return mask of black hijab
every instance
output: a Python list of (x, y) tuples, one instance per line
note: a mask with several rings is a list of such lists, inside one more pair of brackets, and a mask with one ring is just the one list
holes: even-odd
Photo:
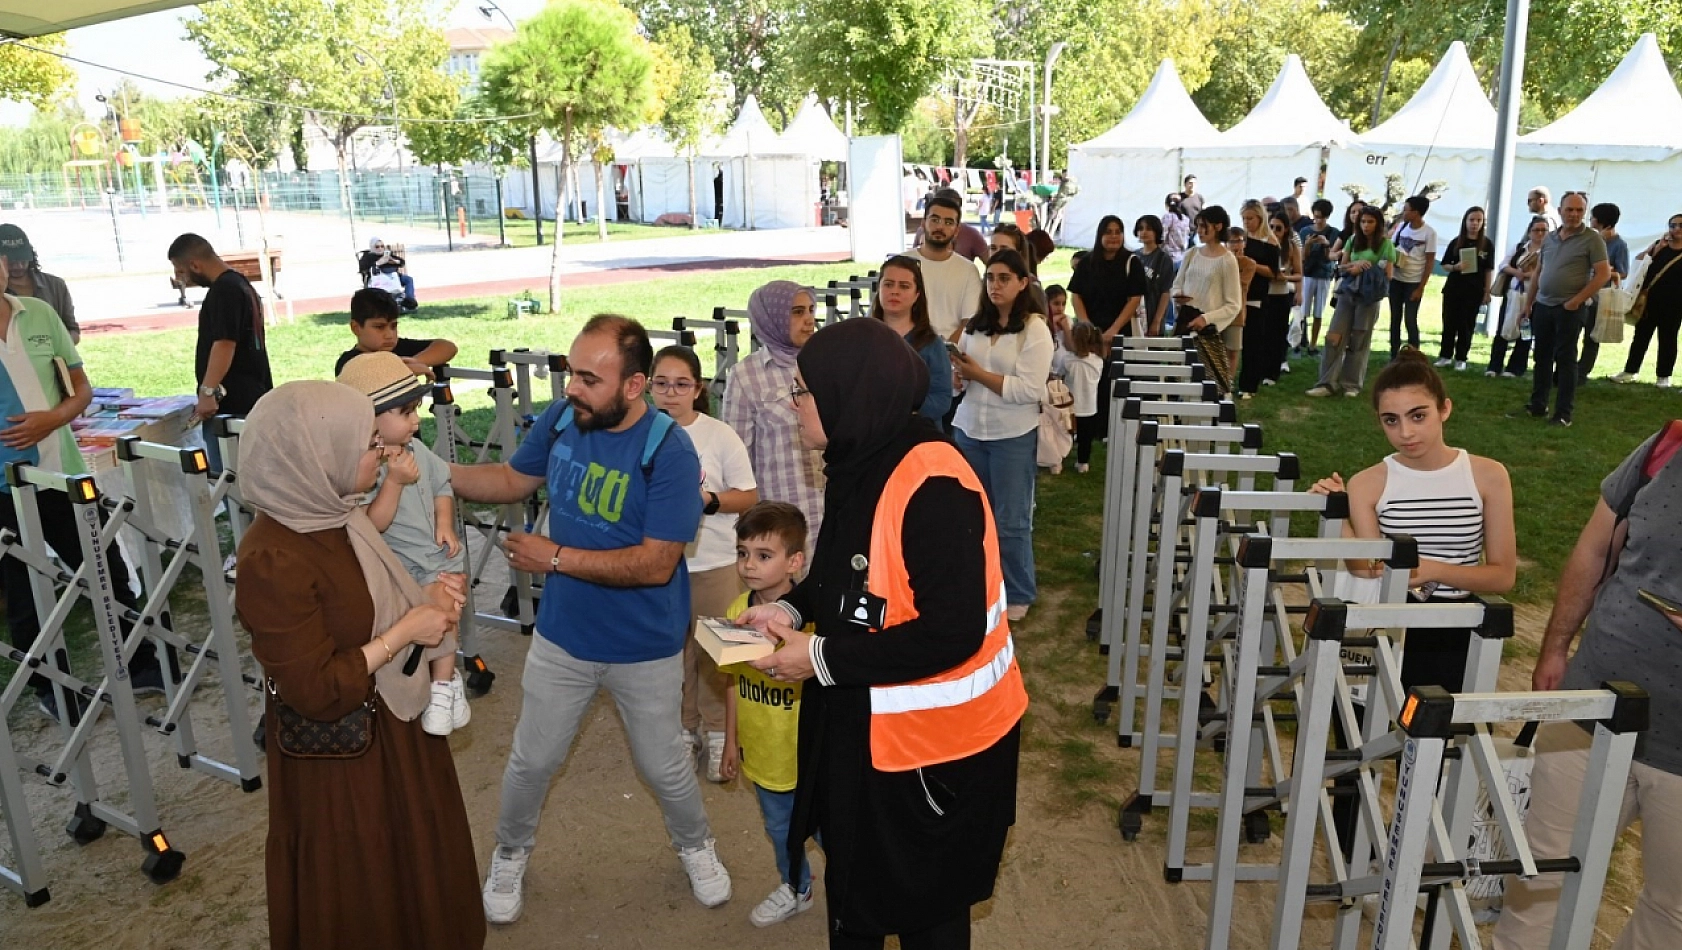
[(829, 325), (814, 334), (799, 352), (797, 364), (806, 388), (810, 391), (829, 442), (824, 453), (827, 479), (847, 481), (911, 427), (929, 386), (928, 367), (899, 334), (878, 320), (852, 319)]

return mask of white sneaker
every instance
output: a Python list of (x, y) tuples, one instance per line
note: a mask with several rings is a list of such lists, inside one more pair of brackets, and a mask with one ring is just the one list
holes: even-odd
[(454, 729), (459, 729), (469, 724), (471, 720), (471, 709), (466, 695), (464, 681), (458, 669), (452, 677), (450, 684), (453, 698), (452, 705), (452, 724)]
[[(1264, 379), (1261, 384), (1264, 386), (1272, 386), (1276, 384), (1275, 380), (1269, 379)], [(1288, 371), (1288, 368), (1285, 370)]]
[(455, 693), (451, 683), (432, 682), (431, 687), (430, 701), (422, 715), (422, 728), (426, 733), (437, 736), (448, 736), (454, 729), (454, 713)]
[(1458, 361), (1454, 363), (1453, 368), (1457, 371), (1465, 371), (1468, 367), (1467, 361)]
[(1622, 372), (1611, 377), (1613, 382), (1620, 383), (1629, 383), (1635, 381), (1636, 377), (1634, 373)]
[(498, 846), (493, 853), (491, 865), (482, 894), (486, 919), (491, 923), (503, 924), (515, 922), (520, 915), (523, 904), (522, 892), (524, 876), (531, 852), (529, 848)]
[(1305, 392), (1305, 396), (1316, 398), (1326, 397), (1334, 394), (1329, 387), (1322, 385), (1316, 385)]
[(1487, 378), (1496, 378), (1499, 374), (1494, 370), (1487, 370), (1483, 375)]
[(1667, 389), (1672, 387), (1672, 378), (1668, 376), (1658, 377), (1656, 384), (1658, 388)]
[(1281, 364), (1281, 373), (1288, 373), (1292, 372), (1292, 368), (1288, 362), (1286, 362)]
[(1029, 610), (1029, 605), (1017, 604), (1007, 606), (1007, 619), (1012, 622), (1019, 622), (1024, 620)]
[(698, 902), (707, 907), (718, 907), (731, 898), (731, 882), (727, 871), (717, 856), (715, 839), (709, 838), (698, 848), (679, 851), (679, 856), (691, 884), (692, 892)]
[(1357, 398), (1362, 394), (1357, 390), (1344, 390), (1343, 395), (1348, 398)]
[(1439, 368), (1446, 367), (1452, 365), (1453, 360), (1446, 358), (1442, 358), (1435, 361), (1433, 365)]
[(1085, 474), (1085, 473), (1089, 472), (1089, 463), (1076, 463), (1076, 469), (1077, 473)]
[(722, 763), (724, 754), (725, 738), (725, 732), (706, 732), (707, 762), (706, 772), (708, 780), (715, 783), (724, 783), (726, 779), (722, 772)]
[(814, 897), (810, 888), (802, 895), (795, 895), (791, 887), (784, 882), (750, 912), (750, 922), (757, 927), (766, 927), (789, 919), (798, 914), (811, 909), (814, 904)]
[(701, 749), (701, 737), (694, 731), (684, 728), (681, 735), (682, 747), (692, 766), (698, 770), (700, 766), (699, 756)]
[(1499, 375), (1503, 378), (1517, 378), (1518, 374), (1514, 373), (1510, 371), (1504, 371)]

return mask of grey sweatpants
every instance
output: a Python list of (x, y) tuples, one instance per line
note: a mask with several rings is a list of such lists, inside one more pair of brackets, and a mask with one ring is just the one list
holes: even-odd
[(711, 835), (693, 762), (681, 744), (679, 714), (683, 677), (681, 654), (641, 663), (592, 663), (577, 659), (540, 634), (532, 637), (522, 680), (524, 699), (504, 777), (496, 839), (501, 846), (533, 847), (542, 806), (553, 775), (564, 762), (583, 717), (598, 691), (604, 688), (612, 695), (627, 733), (635, 767), (659, 799), (668, 834), (679, 849), (699, 848)]

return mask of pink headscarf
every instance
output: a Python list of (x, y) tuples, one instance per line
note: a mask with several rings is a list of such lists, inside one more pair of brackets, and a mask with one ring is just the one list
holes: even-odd
[(785, 366), (793, 367), (798, 351), (790, 336), (790, 312), (796, 297), (802, 293), (807, 294), (816, 305), (817, 295), (809, 288), (788, 280), (778, 280), (767, 283), (752, 293), (747, 307), (753, 334), (770, 353), (772, 361)]

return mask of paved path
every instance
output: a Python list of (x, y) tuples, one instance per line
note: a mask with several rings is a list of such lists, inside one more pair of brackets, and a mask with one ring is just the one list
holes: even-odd
[[(847, 260), (850, 256), (847, 230), (834, 227), (769, 231), (680, 232), (674, 237), (596, 243), (593, 237), (562, 244), (563, 286), (586, 286), (688, 271)], [(513, 294), (530, 288), (541, 293), (547, 288), (552, 246), (528, 248), (411, 249), (408, 265), (424, 308), (426, 301)], [(196, 323), (196, 307), (181, 308), (163, 272), (71, 280), (79, 321), (88, 333), (175, 327)], [(345, 310), (350, 295), (361, 285), (347, 253), (342, 261), (337, 256), (285, 265), (279, 278), (280, 289), (291, 299), (295, 315)], [(202, 291), (189, 291), (190, 303), (202, 299)]]

